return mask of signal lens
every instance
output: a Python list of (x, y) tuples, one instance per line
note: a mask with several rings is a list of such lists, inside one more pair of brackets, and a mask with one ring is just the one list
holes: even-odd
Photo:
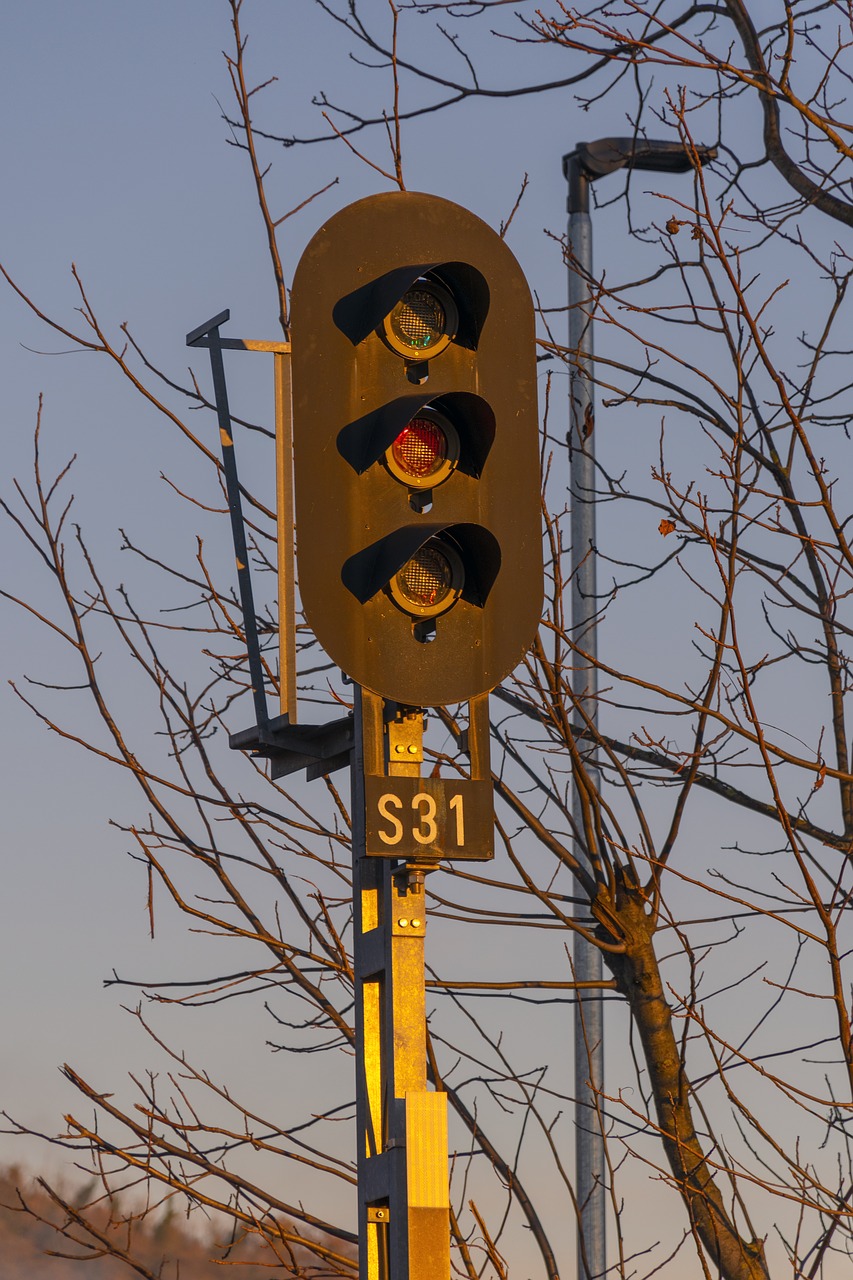
[(416, 480), (421, 480), (435, 474), (447, 457), (447, 438), (438, 424), (424, 418), (414, 418), (397, 438), (392, 447), (393, 457), (402, 471)]
[(391, 313), (390, 324), (399, 342), (415, 352), (422, 352), (434, 346), (445, 333), (446, 315), (440, 301), (432, 292), (422, 288), (416, 288), (408, 291)]
[(407, 602), (419, 608), (431, 609), (442, 604), (451, 591), (453, 580), (452, 568), (448, 559), (437, 547), (427, 546), (416, 554), (403, 568), (398, 575), (401, 594)]
[(434, 410), (426, 409), (410, 420), (385, 453), (386, 465), (396, 479), (414, 489), (431, 489), (444, 482), (456, 467), (460, 450), (458, 433), (448, 418)]
[(412, 360), (429, 359), (444, 350), (455, 336), (458, 324), (458, 310), (450, 292), (436, 281), (425, 277), (417, 281), (403, 296), (383, 322), (383, 332), (388, 345), (398, 354)]
[(392, 599), (405, 611), (416, 617), (435, 617), (447, 611), (457, 600), (464, 582), (464, 572), (461, 560), (453, 547), (437, 538), (432, 538), (422, 546), (391, 580), (389, 585)]

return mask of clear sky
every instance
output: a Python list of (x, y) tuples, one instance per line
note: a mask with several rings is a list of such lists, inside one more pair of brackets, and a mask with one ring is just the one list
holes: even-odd
[[(180, 377), (188, 362), (183, 335), (207, 317), (230, 306), (233, 333), (276, 338), (276, 314), (257, 212), (243, 155), (230, 145), (219, 107), (230, 93), (222, 51), (229, 43), (228, 5), (210, 0), (152, 0), (144, 5), (39, 0), (12, 8), (4, 17), (5, 70), (1, 80), (4, 194), (0, 209), (0, 261), (39, 306), (73, 328), (81, 325), (71, 263), (112, 333), (124, 321), (165, 369)], [(141, 900), (143, 885), (122, 856), (125, 839), (107, 825), (131, 796), (130, 785), (38, 725), (4, 683), (1, 689), (4, 802), (0, 812), (5, 883), (2, 925), (5, 1027), (0, 1059), (4, 1106), (49, 1128), (62, 1108), (58, 1062), (98, 1063), (103, 1076), (132, 1058), (117, 995), (100, 984), (113, 967), (144, 976), (152, 958)], [(156, 532), (159, 473), (179, 474), (183, 462), (167, 429), (139, 406), (104, 360), (68, 353), (69, 343), (42, 326), (6, 286), (0, 288), (0, 391), (5, 455), (3, 497), (29, 472), (38, 395), (44, 393), (42, 448), (53, 467), (77, 453), (75, 516), (120, 581), (117, 525), (141, 537)], [(525, 171), (531, 179), (511, 240), (534, 285), (561, 304), (564, 290), (558, 255), (540, 232), (563, 228), (565, 199), (560, 156), (589, 124), (558, 100), (487, 112), (467, 107), (453, 119), (435, 118), (405, 132), (408, 185), (448, 196), (496, 224), (511, 211)], [(259, 78), (278, 75), (270, 117), (281, 133), (325, 132), (313, 94), (380, 100), (374, 81), (349, 62), (337, 27), (308, 0), (276, 4), (251, 1), (243, 9), (250, 63)], [(340, 183), (282, 228), (281, 243), (287, 274), (322, 218), (349, 201), (388, 185), (338, 142), (306, 148), (271, 148), (273, 194), (282, 212), (337, 177)], [(60, 653), (34, 624), (2, 605), (4, 676), (49, 679)], [(9, 526), (3, 526), (3, 587), (47, 598), (45, 581)], [(261, 418), (271, 412), (268, 373), (231, 368)], [(511, 75), (517, 53), (510, 47), (495, 74)], [(382, 139), (374, 133), (365, 144), (386, 164)]]
[[(230, 44), (229, 11), (223, 0), (148, 0), (143, 4), (33, 0), (7, 7), (3, 22), (1, 262), (41, 308), (70, 327), (81, 328), (72, 262), (112, 334), (124, 320), (161, 368), (180, 379), (188, 363), (184, 334), (228, 306), (233, 334), (277, 339), (276, 314), (260, 222), (243, 155), (232, 146), (220, 110), (230, 91), (221, 50)], [(109, 824), (137, 803), (130, 783), (39, 725), (4, 682), (0, 689), (2, 902), (3, 1036), (0, 1048), (0, 1092), (4, 1109), (49, 1132), (75, 1100), (56, 1068), (68, 1060), (105, 1085), (143, 1059), (142, 1038), (120, 1006), (122, 994), (101, 984), (114, 968), (134, 978), (165, 974), (187, 948), (183, 925), (166, 913), (155, 945), (148, 940), (144, 879), (124, 855), (128, 840)], [(0, 403), (4, 448), (1, 496), (12, 495), (12, 476), (28, 479), (39, 392), (44, 392), (42, 449), (51, 469), (77, 453), (75, 515), (117, 584), (124, 571), (116, 528), (166, 544), (173, 532), (158, 519), (161, 470), (180, 479), (190, 463), (163, 424), (140, 406), (105, 360), (78, 353), (38, 322), (8, 287), (0, 285)], [(509, 215), (526, 172), (530, 183), (508, 239), (544, 306), (562, 306), (566, 287), (560, 252), (549, 234), (564, 230), (566, 194), (560, 159), (580, 139), (627, 131), (615, 100), (583, 114), (569, 94), (469, 106), (404, 128), (407, 185), (454, 199), (496, 226)], [(258, 79), (279, 76), (261, 120), (282, 134), (313, 135), (328, 131), (312, 96), (370, 105), (384, 100), (387, 84), (352, 63), (338, 27), (309, 0), (246, 0), (243, 11), (250, 66)], [(287, 277), (318, 224), (335, 209), (389, 184), (334, 140), (311, 147), (270, 148), (272, 195), (281, 214), (338, 177), (339, 183), (283, 226), (280, 241)], [(3, 676), (66, 680), (73, 667), (37, 626), (0, 600)], [(47, 582), (10, 527), (2, 526), (1, 586), (39, 601), (48, 599)], [(244, 1081), (247, 1065), (240, 1033), (222, 1045), (210, 1020), (180, 1029), (202, 1051), (215, 1047), (223, 1072)], [(234, 369), (234, 384), (251, 417), (271, 419), (271, 375)], [(488, 55), (493, 83), (523, 82), (530, 52), (507, 43)], [(619, 218), (603, 210), (597, 223), (598, 260), (619, 265), (626, 251)], [(280, 1086), (280, 1060), (271, 1057), (251, 1064), (251, 1085), (271, 1097)], [(212, 942), (195, 939), (197, 969), (217, 966)], [(388, 164), (383, 138), (376, 132), (362, 137), (371, 157)], [(15, 1160), (21, 1148), (0, 1137), (0, 1159)], [(654, 178), (658, 191), (675, 180)]]

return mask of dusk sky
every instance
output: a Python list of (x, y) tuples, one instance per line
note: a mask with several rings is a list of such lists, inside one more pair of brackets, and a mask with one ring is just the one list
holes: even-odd
[[(3, 197), (0, 203), (0, 263), (37, 308), (75, 332), (85, 331), (72, 263), (100, 320), (118, 344), (124, 321), (154, 364), (180, 382), (190, 364), (207, 386), (205, 358), (187, 353), (185, 334), (227, 306), (232, 336), (281, 339), (262, 228), (245, 156), (233, 146), (222, 113), (231, 92), (222, 52), (230, 44), (229, 7), (221, 0), (85, 1), (31, 0), (4, 13)], [(0, 825), (4, 888), (0, 918), (4, 1034), (0, 1046), (0, 1107), (30, 1127), (53, 1134), (78, 1100), (57, 1069), (67, 1061), (107, 1090), (147, 1060), (147, 1042), (121, 1004), (136, 1005), (136, 991), (102, 985), (113, 971), (134, 980), (163, 980), (178, 969), (204, 976), (224, 965), (215, 941), (188, 933), (175, 911), (164, 908), (149, 939), (145, 873), (128, 855), (132, 841), (110, 821), (131, 823), (141, 804), (130, 779), (44, 726), (16, 697), (7, 679), (73, 730), (93, 723), (83, 694), (50, 692), (24, 679), (70, 686), (80, 680), (70, 651), (33, 618), (0, 597), (2, 803)], [(113, 589), (129, 572), (118, 529), (163, 555), (194, 540), (190, 524), (170, 524), (164, 471), (176, 485), (192, 484), (193, 454), (102, 357), (78, 352), (0, 280), (0, 408), (5, 446), (0, 498), (16, 502), (13, 477), (28, 487), (39, 398), (43, 394), (41, 450), (45, 472), (55, 473), (75, 454), (73, 513)], [(542, 308), (564, 307), (567, 280), (558, 238), (564, 233), (566, 192), (560, 160), (578, 141), (631, 130), (616, 96), (583, 111), (569, 91), (537, 97), (468, 103), (403, 127), (406, 185), (452, 199), (497, 228), (512, 210), (526, 173), (530, 182), (507, 237)], [(314, 96), (367, 113), (389, 100), (390, 73), (357, 66), (340, 27), (311, 0), (246, 0), (243, 9), (250, 71), (258, 80), (279, 79), (258, 101), (257, 122), (283, 136), (312, 137), (330, 133)], [(391, 185), (337, 139), (309, 145), (265, 145), (276, 217), (337, 182), (282, 225), (279, 240), (287, 281), (315, 229), (338, 208)], [(163, 1033), (266, 1102), (295, 1087), (284, 1055), (266, 1054), (249, 1008), (229, 1011), (228, 1036), (222, 1038), (214, 1016), (158, 1011)], [(52, 615), (56, 603), (44, 566), (11, 524), (3, 520), (0, 589)], [(547, 75), (563, 64), (558, 51), (539, 52), (508, 42), (492, 43), (482, 62), (484, 83), (510, 84)], [(233, 410), (256, 421), (272, 422), (272, 368), (258, 355), (229, 360)], [(617, 274), (644, 250), (626, 236), (623, 209), (596, 213), (596, 264)], [(685, 193), (677, 178), (640, 174), (633, 183), (636, 224), (666, 219), (668, 204), (648, 192)], [(460, 58), (428, 32), (426, 19), (403, 14), (407, 47), (447, 67)], [(56, 1169), (62, 1154), (0, 1134), (0, 1161)], [(552, 431), (564, 433), (567, 379), (561, 367), (554, 373)], [(389, 165), (387, 141), (377, 128), (355, 140), (375, 164)], [(225, 528), (208, 543), (208, 554), (231, 566)], [(195, 414), (193, 428), (215, 445), (214, 417)], [(404, 84), (403, 106), (429, 98), (430, 89)], [(634, 644), (657, 643), (652, 609)], [(553, 1029), (554, 1052), (569, 1053), (570, 1028)], [(367, 7), (387, 36), (387, 7), (376, 0)], [(565, 312), (553, 315), (554, 336), (565, 341)], [(271, 501), (272, 476), (252, 477)], [(134, 718), (134, 689), (123, 690), (126, 713)], [(617, 445), (631, 464), (631, 440)]]
[[(145, 4), (38, 2), (11, 10), (6, 19), (7, 65), (1, 88), (4, 121), (4, 196), (0, 213), (0, 262), (40, 308), (69, 327), (80, 329), (73, 262), (97, 311), (115, 335), (124, 320), (152, 358), (178, 379), (189, 363), (184, 334), (225, 307), (232, 309), (231, 334), (279, 337), (260, 223), (244, 156), (232, 146), (217, 102), (227, 105), (230, 88), (222, 54), (230, 39), (228, 6), (205, 0), (158, 0)], [(132, 1062), (132, 1037), (117, 994), (100, 986), (114, 967), (134, 977), (148, 976), (155, 952), (146, 935), (143, 879), (122, 855), (127, 841), (107, 824), (135, 799), (129, 782), (40, 726), (3, 682), (3, 771), (2, 844), (7, 877), (2, 930), (7, 1028), (0, 1059), (6, 1109), (50, 1130), (64, 1107), (58, 1063), (97, 1064), (103, 1078)], [(145, 414), (105, 360), (69, 351), (69, 343), (40, 323), (5, 284), (0, 290), (5, 499), (12, 493), (12, 477), (28, 480), (39, 393), (44, 393), (42, 448), (47, 467), (58, 467), (76, 452), (74, 517), (121, 581), (118, 525), (139, 538), (164, 535), (157, 517), (160, 470), (179, 476), (186, 460), (157, 417)], [(566, 291), (558, 250), (541, 231), (562, 232), (566, 202), (560, 157), (590, 125), (558, 98), (428, 119), (404, 133), (408, 184), (466, 205), (495, 226), (509, 215), (526, 171), (531, 180), (509, 238), (534, 287), (559, 307)], [(286, 134), (327, 134), (314, 94), (375, 105), (388, 87), (350, 62), (338, 28), (309, 0), (289, 0), (286, 20), (278, 3), (252, 1), (243, 8), (250, 63), (259, 79), (277, 75), (263, 120)], [(389, 185), (336, 140), (311, 147), (270, 147), (274, 194), (283, 213), (337, 177), (338, 184), (282, 227), (280, 242), (287, 277), (322, 219), (348, 202)], [(69, 660), (32, 621), (3, 603), (3, 675), (50, 680), (53, 662)], [(8, 523), (3, 530), (4, 587), (48, 599), (46, 579)], [(257, 356), (229, 364), (233, 396), (245, 395), (259, 418), (271, 419), (271, 372)], [(370, 156), (387, 166), (386, 144), (375, 130), (363, 140)], [(508, 75), (520, 56), (510, 47), (494, 76)], [(165, 971), (166, 936), (158, 939), (157, 973)], [(181, 946), (182, 928), (176, 923), (172, 946)], [(3, 1142), (10, 1159), (20, 1148)]]

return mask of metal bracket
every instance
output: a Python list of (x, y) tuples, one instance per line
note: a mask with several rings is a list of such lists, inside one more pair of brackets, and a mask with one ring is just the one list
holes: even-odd
[(352, 713), (322, 725), (290, 725), (286, 717), (275, 718), (263, 727), (257, 725), (230, 735), (229, 746), (233, 749), (253, 752), (254, 756), (270, 758), (272, 764), (271, 774), (274, 779), (294, 773), (305, 767), (308, 780), (327, 775), (349, 765), (353, 742), (353, 718)]
[(237, 470), (231, 419), (222, 356), (223, 341), (218, 328), (229, 319), (230, 312), (225, 310), (187, 335), (187, 346), (204, 345), (209, 349), (231, 526), (254, 704), (257, 723), (260, 729), (264, 730), (269, 722), (263, 676), (263, 668), (254, 603), (242, 505), (242, 499)]
[(412, 764), (419, 764), (423, 762), (423, 715), (419, 712), (415, 714), (404, 715), (399, 719), (390, 720), (387, 725), (387, 732), (389, 765)]
[[(229, 747), (272, 759), (271, 772), (274, 779), (305, 768), (309, 779), (322, 776), (347, 766), (354, 739), (351, 714), (324, 725), (297, 726), (295, 670), (295, 618), (293, 570), (292, 440), (289, 399), (289, 369), (284, 369), (291, 344), (222, 337), (220, 327), (230, 319), (230, 310), (226, 309), (186, 335), (187, 346), (209, 349), (225, 477), (256, 722), (255, 726), (229, 736)], [(279, 582), (279, 616), (281, 655), (282, 714), (271, 719), (268, 712), (261, 650), (255, 609), (230, 410), (222, 354), (222, 350), (247, 350), (273, 353), (276, 361), (276, 413)]]

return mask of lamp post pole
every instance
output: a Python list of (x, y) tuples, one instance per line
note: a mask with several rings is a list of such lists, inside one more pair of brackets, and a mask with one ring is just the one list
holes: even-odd
[[(571, 510), (571, 623), (574, 643), (585, 657), (577, 655), (573, 663), (572, 688), (576, 706), (574, 725), (577, 731), (596, 728), (598, 720), (597, 687), (596, 480), (593, 321), (593, 249), (589, 194), (590, 183), (623, 167), (668, 172), (687, 172), (715, 157), (715, 148), (686, 148), (679, 142), (616, 136), (578, 145), (563, 158), (563, 171), (568, 184), (569, 348), (575, 354), (570, 387), (569, 447)], [(577, 1280), (600, 1280), (606, 1273), (605, 1148), (601, 1095), (604, 1071), (603, 1001), (593, 987), (579, 987), (575, 1009), (574, 1055), (575, 1087), (575, 1191), (578, 1215)], [(598, 984), (602, 979), (602, 953), (577, 932), (572, 950), (576, 982)], [(583, 797), (574, 787), (573, 816), (578, 859), (592, 871), (592, 865), (583, 834), (585, 830)], [(597, 748), (593, 737), (585, 757), (590, 784), (598, 788)], [(588, 909), (578, 903), (575, 914), (588, 919)]]
[[(569, 186), (569, 349), (576, 353), (571, 378), (569, 436), (571, 512), (571, 621), (574, 643), (588, 655), (588, 662), (575, 657), (571, 685), (576, 703), (574, 729), (583, 729), (585, 715), (593, 725), (597, 722), (597, 630), (595, 466), (592, 293), (592, 226), (589, 208), (590, 178), (576, 151), (563, 162)], [(592, 988), (582, 987), (577, 990), (574, 1036), (575, 1122), (575, 1189), (578, 1216), (577, 1277), (582, 1280), (603, 1276), (606, 1268), (605, 1153), (598, 1105), (604, 1072), (603, 1002)], [(602, 953), (576, 932), (573, 945), (574, 980), (581, 984), (602, 981)], [(581, 834), (584, 830), (583, 799), (576, 785), (573, 796), (573, 819), (579, 856), (588, 866), (590, 862)], [(586, 761), (591, 783), (597, 787), (596, 747), (593, 742)], [(575, 908), (576, 915), (589, 914), (579, 902)]]

